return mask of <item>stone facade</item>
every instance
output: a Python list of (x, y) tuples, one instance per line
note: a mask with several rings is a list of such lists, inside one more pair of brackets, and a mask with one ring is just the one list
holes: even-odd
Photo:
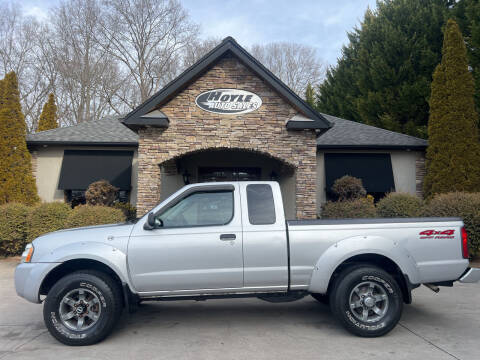
[[(144, 128), (139, 130), (138, 189), (137, 208), (140, 216), (158, 203), (160, 197), (161, 181), (161, 172), (164, 165), (171, 170), (172, 160), (193, 152), (211, 149), (238, 149), (256, 152), (274, 158), (295, 169), (296, 189), (296, 217), (302, 219), (316, 218), (316, 136), (314, 130), (286, 130), (286, 121), (292, 118), (298, 112), (244, 65), (234, 57), (224, 57), (208, 71), (159, 109), (168, 116), (170, 123), (168, 129), (154, 128)], [(237, 115), (223, 115), (206, 112), (196, 106), (195, 99), (200, 93), (214, 88), (235, 88), (254, 92), (262, 98), (262, 106), (257, 110), (249, 113)]]
[(416, 168), (415, 174), (416, 176), (416, 195), (420, 197), (421, 198), (423, 198), (423, 187), (424, 179), (426, 172), (425, 156), (422, 156), (421, 157), (417, 159), (415, 164)]

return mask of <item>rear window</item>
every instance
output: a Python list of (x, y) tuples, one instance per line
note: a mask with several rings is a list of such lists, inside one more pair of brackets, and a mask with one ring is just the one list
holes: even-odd
[(274, 224), (276, 220), (273, 196), (273, 193), (270, 185), (266, 184), (252, 184), (247, 186), (246, 190), (247, 192), (247, 197), (249, 221), (251, 225), (261, 225)]

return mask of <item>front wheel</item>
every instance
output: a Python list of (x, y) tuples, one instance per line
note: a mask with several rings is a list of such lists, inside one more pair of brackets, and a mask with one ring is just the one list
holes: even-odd
[(67, 345), (89, 345), (100, 341), (110, 333), (119, 317), (122, 310), (122, 297), (118, 286), (108, 275), (94, 271), (80, 271), (65, 276), (61, 279), (50, 289), (44, 304), (44, 321), (51, 335), (61, 342)]
[(332, 312), (337, 319), (343, 324), (346, 329), (356, 335), (364, 337), (375, 337), (384, 335), (393, 329), (398, 322), (401, 316), (403, 308), (403, 301), (401, 290), (393, 277), (386, 272), (379, 268), (372, 266), (365, 265), (360, 267), (347, 269), (342, 273), (336, 281), (330, 294), (330, 304)]

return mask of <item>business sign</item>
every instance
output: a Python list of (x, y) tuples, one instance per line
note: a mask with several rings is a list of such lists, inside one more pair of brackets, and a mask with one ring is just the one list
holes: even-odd
[(262, 105), (262, 101), (260, 97), (254, 93), (248, 91), (235, 89), (214, 89), (209, 91), (204, 92), (197, 96), (195, 102), (198, 107), (205, 111), (221, 114), (232, 114), (230, 115), (248, 113), (257, 110)]

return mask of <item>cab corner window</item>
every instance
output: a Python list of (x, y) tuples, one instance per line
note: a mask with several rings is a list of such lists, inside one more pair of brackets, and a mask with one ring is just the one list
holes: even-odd
[(247, 201), (249, 221), (251, 225), (262, 225), (275, 224), (276, 219), (273, 195), (271, 186), (267, 184), (252, 184), (247, 186)]
[(163, 224), (162, 228), (183, 227), (206, 226), (211, 226), (226, 225), (232, 220), (234, 208), (232, 191), (201, 191), (190, 194), (178, 202), (161, 213), (156, 216)]

